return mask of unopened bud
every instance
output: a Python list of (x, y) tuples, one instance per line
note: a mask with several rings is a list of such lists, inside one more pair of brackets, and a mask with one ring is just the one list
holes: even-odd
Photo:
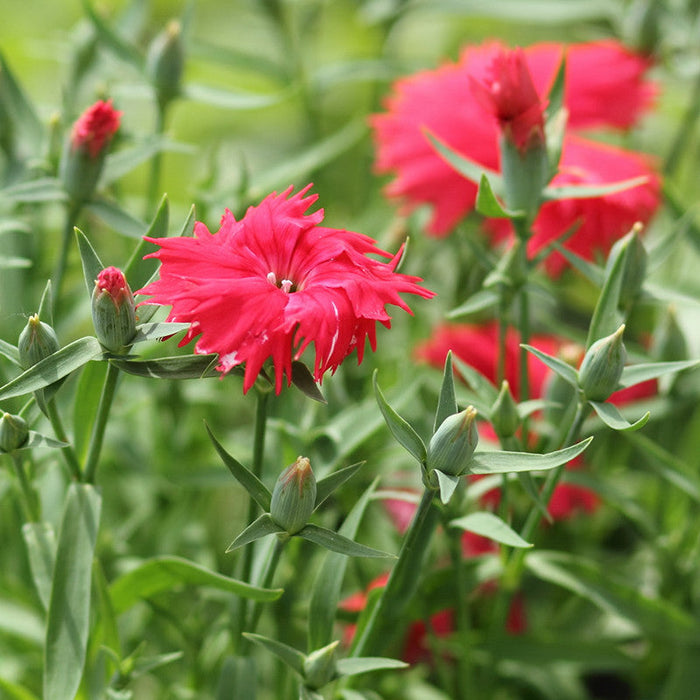
[(41, 321), (38, 314), (34, 314), (29, 319), (27, 324), (19, 336), (18, 345), (20, 363), (25, 370), (57, 351), (60, 346), (55, 332), (51, 326)]
[(0, 450), (4, 452), (9, 453), (22, 446), (27, 440), (29, 433), (29, 429), (25, 420), (17, 415), (10, 414), (5, 412), (0, 417)]
[(320, 649), (315, 650), (308, 655), (303, 665), (304, 673), (305, 685), (312, 689), (317, 690), (328, 684), (336, 675), (336, 653), (339, 642), (335, 641), (330, 644)]
[(147, 72), (155, 88), (159, 102), (163, 105), (179, 95), (181, 88), (181, 82), (184, 65), (184, 53), (181, 34), (181, 26), (178, 20), (171, 20), (163, 32), (155, 37), (149, 48), (147, 58)]
[(619, 305), (620, 309), (628, 309), (636, 299), (640, 292), (646, 276), (647, 260), (648, 256), (640, 236), (642, 229), (642, 225), (638, 223), (633, 226), (632, 231), (615, 243), (611, 249), (606, 268), (606, 273), (620, 256), (624, 256), (623, 264), (622, 279), (620, 286)]
[(114, 109), (111, 100), (97, 102), (87, 109), (74, 124), (70, 137), (66, 143), (60, 165), (60, 175), (64, 188), (73, 201), (82, 202), (88, 200), (93, 193), (102, 170), (108, 146), (120, 124), (121, 112)]
[(297, 460), (283, 471), (276, 482), (271, 499), (270, 514), (274, 522), (285, 530), (289, 534), (295, 534), (305, 526), (314, 509), (317, 489), (315, 478), (308, 459), (300, 456)]
[(597, 401), (605, 401), (613, 392), (617, 390), (626, 360), (626, 352), (622, 337), (626, 326), (622, 324), (614, 333), (598, 340), (587, 350), (578, 373), (579, 386), (586, 400)]
[(463, 473), (467, 470), (478, 441), (478, 434), (475, 423), (477, 412), (472, 405), (463, 411), (449, 416), (442, 423), (431, 439), (428, 447), (427, 466), (428, 473), (436, 469), (446, 474), (457, 476)]
[(663, 316), (660, 324), (655, 333), (653, 344), (654, 357), (659, 361), (665, 362), (674, 361), (682, 361), (688, 359), (689, 353), (686, 339), (682, 330), (678, 323), (675, 306), (670, 306), (667, 311)]
[(98, 275), (92, 297), (92, 314), (96, 337), (105, 349), (119, 355), (129, 348), (136, 332), (135, 302), (130, 288), (121, 270), (114, 267), (108, 267), (101, 271)]
[(521, 422), (516, 403), (510, 390), (508, 382), (504, 379), (499, 394), (491, 409), (490, 418), (492, 424), (498, 436), (504, 438), (513, 436), (519, 427)]

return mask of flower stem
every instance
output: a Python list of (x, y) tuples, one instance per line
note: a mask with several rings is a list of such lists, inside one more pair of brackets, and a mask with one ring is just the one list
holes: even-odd
[(20, 491), (22, 495), (22, 507), (25, 514), (25, 518), (27, 522), (39, 522), (39, 516), (36, 498), (28, 479), (24, 466), (23, 458), (15, 451), (11, 453), (15, 473), (20, 487)]
[(401, 547), (397, 561), (381, 594), (371, 613), (366, 625), (357, 638), (352, 653), (353, 657), (381, 655), (399, 630), (403, 614), (418, 586), (418, 580), (423, 570), (423, 564), (430, 540), (438, 521), (439, 511), (434, 502), (435, 491), (426, 488)]
[(88, 450), (83, 476), (83, 480), (87, 483), (94, 483), (108, 418), (112, 404), (119, 375), (117, 367), (109, 363), (93, 429)]
[[(63, 442), (69, 442), (64, 428), (63, 423), (54, 398), (46, 402), (47, 413), (57, 439)], [(81, 468), (76, 454), (71, 443), (60, 449), (65, 462), (69, 469), (73, 478), (77, 481), (81, 481)]]
[(61, 293), (61, 290), (67, 266), (68, 253), (72, 243), (72, 234), (79, 214), (82, 207), (82, 203), (71, 202), (68, 207), (62, 235), (61, 246), (52, 278), (53, 290), (53, 310), (56, 310)]

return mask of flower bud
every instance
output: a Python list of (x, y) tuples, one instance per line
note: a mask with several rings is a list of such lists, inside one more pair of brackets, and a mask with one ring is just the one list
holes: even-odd
[(633, 227), (631, 232), (616, 242), (611, 249), (606, 268), (606, 272), (610, 269), (619, 256), (624, 256), (622, 276), (622, 281), (620, 285), (619, 304), (620, 309), (629, 309), (640, 292), (646, 276), (647, 260), (648, 256), (640, 236), (642, 229), (641, 224), (637, 223)]
[(510, 437), (515, 434), (520, 425), (521, 421), (515, 401), (510, 390), (508, 381), (504, 380), (501, 387), (499, 394), (491, 409), (490, 418), (492, 424), (498, 436), (503, 438)]
[(655, 359), (661, 362), (680, 361), (687, 360), (689, 356), (688, 346), (683, 331), (678, 323), (676, 308), (672, 304), (663, 316), (658, 328), (656, 329), (653, 341), (653, 350)]
[(10, 414), (5, 412), (0, 417), (0, 450), (4, 452), (9, 453), (22, 446), (27, 440), (29, 433), (29, 429), (25, 420), (19, 416)]
[(60, 346), (55, 332), (51, 326), (41, 321), (38, 314), (34, 314), (29, 319), (27, 324), (19, 336), (18, 345), (20, 363), (25, 370), (57, 351)]
[(598, 340), (587, 350), (578, 373), (578, 380), (579, 386), (586, 400), (597, 401), (605, 401), (617, 388), (626, 360), (626, 351), (622, 338), (625, 327), (624, 323), (614, 333)]
[(431, 439), (428, 447), (427, 466), (428, 473), (436, 469), (446, 474), (457, 476), (463, 473), (467, 470), (478, 441), (478, 435), (475, 423), (477, 412), (472, 405), (463, 411), (449, 416), (442, 423)]
[(309, 654), (304, 662), (304, 677), (306, 686), (315, 690), (321, 688), (330, 682), (336, 676), (336, 653), (339, 642), (335, 641), (330, 644)]
[(135, 302), (130, 288), (121, 270), (114, 267), (108, 267), (101, 271), (98, 275), (92, 297), (92, 314), (96, 337), (106, 350), (120, 355), (130, 346), (136, 332)]
[(283, 471), (276, 482), (271, 499), (270, 514), (274, 522), (281, 527), (289, 534), (293, 535), (305, 526), (314, 509), (317, 489), (315, 478), (308, 459), (300, 456), (297, 460)]
[(171, 20), (164, 31), (155, 37), (149, 48), (147, 58), (147, 72), (154, 86), (161, 107), (180, 94), (182, 76), (184, 65), (184, 53), (181, 34), (181, 27), (179, 21)]
[(74, 124), (70, 137), (65, 146), (60, 166), (60, 175), (65, 190), (74, 202), (82, 202), (88, 200), (96, 187), (104, 162), (108, 145), (119, 127), (121, 112), (114, 109), (111, 100), (97, 102), (87, 109)]

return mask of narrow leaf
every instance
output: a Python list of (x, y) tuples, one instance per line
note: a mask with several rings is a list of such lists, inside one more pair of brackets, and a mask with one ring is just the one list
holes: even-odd
[(635, 431), (643, 427), (647, 422), (650, 416), (649, 411), (634, 423), (629, 423), (621, 414), (614, 404), (607, 402), (599, 402), (589, 401), (589, 403), (594, 409), (599, 418), (610, 428), (617, 431)]
[(193, 235), (194, 228), (195, 222), (195, 205), (192, 205), (180, 231), (179, 236), (184, 236), (188, 237)]
[(573, 367), (558, 358), (549, 355), (527, 344), (521, 344), (522, 347), (542, 361), (546, 365), (569, 384), (575, 387), (578, 387), (578, 373)]
[(83, 232), (77, 228), (74, 229), (77, 239), (88, 296), (92, 296), (96, 281), (99, 274), (105, 267), (87, 238)]
[(373, 377), (373, 382), (376, 398), (381, 412), (390, 431), (397, 441), (423, 465), (427, 457), (427, 451), (425, 445), (420, 437), (416, 432), (386, 401), (377, 381), (377, 371), (375, 370)]
[(498, 397), (498, 389), (482, 374), (477, 370), (455, 356), (453, 359), (456, 367), (459, 374), (466, 383), (471, 386), (474, 391), (486, 406), (491, 407)]
[(95, 10), (89, 0), (82, 0), (83, 9), (92, 23), (102, 43), (107, 47), (118, 57), (122, 60), (134, 66), (137, 70), (142, 71), (144, 64), (144, 59), (137, 49), (113, 30)]
[(483, 536), (512, 547), (525, 548), (534, 546), (524, 540), (508, 525), (501, 518), (494, 514), (489, 512), (475, 512), (451, 521), (448, 526), (457, 528)]
[(160, 556), (149, 559), (115, 580), (110, 587), (110, 595), (115, 612), (118, 615), (128, 610), (138, 602), (184, 585), (206, 587), (227, 592), (249, 599), (262, 602), (277, 600), (282, 594), (282, 589), (268, 589), (256, 587), (241, 581), (225, 576), (182, 558), (171, 556)]
[(23, 525), (22, 532), (27, 549), (31, 573), (40, 600), (44, 610), (48, 610), (50, 598), (53, 573), (57, 547), (55, 534), (52, 525), (46, 522), (30, 522)]
[(481, 174), (475, 205), (476, 210), (484, 216), (491, 218), (513, 218), (524, 214), (521, 212), (514, 212), (508, 209), (499, 202), (494, 193), (488, 178), (485, 174)]
[(205, 421), (205, 427), (210, 438), (217, 452), (234, 477), (247, 491), (264, 512), (270, 511), (271, 494), (265, 485), (249, 470), (241, 464), (232, 456), (226, 451), (216, 438)]
[(47, 621), (43, 686), (45, 698), (56, 700), (73, 700), (80, 685), (87, 646), (90, 618), (90, 609), (92, 566), (101, 508), (101, 496), (91, 485), (74, 483), (69, 486), (59, 533)]
[(265, 513), (260, 516), (243, 531), (239, 534), (226, 550), (226, 554), (254, 541), (275, 533), (282, 533), (285, 531), (273, 521), (269, 513)]
[(647, 183), (650, 179), (646, 176), (640, 176), (638, 177), (602, 185), (591, 185), (551, 186), (544, 189), (543, 194), (544, 201), (550, 201), (574, 199), (585, 199), (602, 197), (631, 189)]
[(108, 155), (106, 159), (104, 169), (100, 177), (100, 185), (104, 187), (115, 182), (157, 154), (166, 151), (185, 153), (191, 153), (195, 150), (189, 145), (175, 142), (168, 138), (161, 136), (149, 136), (130, 147)]
[(73, 342), (40, 361), (0, 389), (0, 400), (23, 395), (44, 388), (69, 374), (90, 361), (102, 356), (103, 350), (95, 337), (85, 337)]
[[(123, 271), (133, 290), (139, 290), (147, 283), (157, 269), (158, 263), (155, 259), (143, 259), (145, 253), (155, 248), (152, 244), (142, 239), (135, 248)], [(169, 221), (169, 202), (166, 194), (161, 200), (156, 213), (148, 229), (144, 235), (153, 238), (167, 237)]]
[(0, 339), (0, 354), (9, 360), (18, 367), (22, 367), (19, 358), (19, 352), (17, 348), (4, 340)]
[(443, 504), (447, 504), (450, 500), (454, 492), (460, 481), (460, 478), (456, 476), (443, 473), (441, 470), (435, 469), (432, 471), (437, 476), (440, 494), (440, 498)]
[(325, 477), (317, 482), (317, 489), (314, 510), (318, 508), (332, 493), (344, 483), (355, 475), (355, 474), (366, 462), (362, 461), (337, 471)]
[(378, 670), (383, 670), (408, 668), (409, 664), (399, 660), (385, 657), (353, 657), (338, 660), (336, 665), (338, 672), (341, 676), (351, 676)]
[(273, 105), (288, 97), (291, 93), (285, 92), (270, 94), (259, 94), (240, 91), (236, 92), (194, 83), (188, 83), (183, 93), (183, 97), (198, 102), (226, 109), (238, 110), (257, 109)]
[(9, 257), (0, 255), (0, 269), (17, 269), (28, 268), (32, 266), (32, 261), (26, 258), (16, 257)]
[(165, 338), (190, 328), (190, 323), (164, 322), (155, 322), (153, 323), (144, 323), (137, 327), (136, 334), (132, 340), (132, 343), (136, 343)]
[(290, 646), (276, 640), (257, 634), (244, 632), (243, 636), (266, 649), (276, 656), (297, 673), (303, 677), (304, 675), (304, 665), (306, 658), (305, 654)]
[(66, 443), (30, 430), (27, 441), (22, 446), (18, 448), (18, 450), (31, 449), (38, 447), (63, 448), (68, 444)]
[(307, 366), (301, 361), (294, 360), (292, 363), (292, 383), (305, 395), (309, 398), (323, 404), (327, 403), (324, 397)]
[(0, 190), (0, 201), (4, 199), (8, 202), (19, 203), (48, 202), (46, 201), (67, 201), (67, 196), (58, 179), (47, 177), (10, 186)]
[(481, 289), (470, 297), (463, 303), (457, 307), (449, 311), (446, 315), (448, 319), (452, 319), (477, 313), (494, 306), (498, 303), (500, 297), (499, 292), (493, 289)]
[(504, 189), (502, 177), (497, 172), (493, 171), (478, 163), (467, 158), (453, 150), (429, 131), (424, 130), (424, 133), (435, 149), (449, 165), (466, 178), (476, 184), (480, 182), (483, 175), (487, 176), (493, 193), (496, 195), (501, 195)]
[(474, 474), (485, 474), (547, 470), (555, 468), (570, 461), (582, 453), (594, 438), (590, 437), (574, 445), (554, 452), (542, 454), (514, 452), (484, 452), (474, 453), (468, 472)]
[(301, 530), (296, 535), (325, 548), (331, 551), (340, 553), (346, 556), (381, 558), (395, 558), (394, 555), (360, 544), (334, 531), (311, 524), (308, 524)]
[(44, 288), (37, 313), (42, 321), (50, 325), (54, 324), (53, 315), (53, 302), (52, 285), (51, 280), (48, 280)]
[(450, 350), (446, 355), (443, 373), (443, 378), (433, 426), (433, 432), (435, 432), (446, 418), (458, 412), (458, 408), (455, 395), (454, 374), (452, 363), (452, 354)]
[(649, 380), (658, 378), (667, 374), (697, 368), (700, 364), (700, 360), (691, 360), (687, 361), (648, 363), (626, 366), (623, 370), (620, 382), (620, 388), (627, 388)]
[(554, 247), (560, 254), (564, 256), (569, 263), (593, 284), (599, 287), (603, 286), (605, 278), (605, 272), (601, 267), (583, 258), (572, 251), (566, 248), (557, 241), (554, 243)]
[(124, 359), (110, 358), (110, 362), (126, 373), (138, 376), (162, 379), (197, 379), (209, 377), (221, 376), (215, 369), (218, 358), (217, 354), (206, 355), (176, 356), (144, 361)]
[(518, 472), (517, 475), (519, 482), (534, 504), (537, 509), (541, 514), (550, 524), (554, 521), (548, 510), (547, 505), (542, 498), (531, 472)]
[[(335, 552), (327, 552), (312, 586), (308, 619), (308, 648), (313, 649), (321, 648), (332, 641), (333, 629), (344, 576), (348, 561), (347, 557)], [(367, 506), (375, 491), (378, 480), (375, 480), (357, 501), (339, 530), (339, 534), (350, 539), (354, 539)]]
[(144, 222), (134, 217), (128, 212), (116, 203), (104, 198), (97, 198), (88, 203), (86, 208), (116, 232), (128, 237), (133, 238), (142, 239), (142, 238), (148, 227)]

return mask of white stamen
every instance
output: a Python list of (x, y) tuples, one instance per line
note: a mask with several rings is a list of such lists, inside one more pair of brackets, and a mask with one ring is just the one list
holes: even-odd
[(292, 281), (287, 279), (283, 279), (281, 283), (281, 288), (283, 292), (288, 293), (289, 293), (292, 286), (293, 286), (293, 282)]
[(276, 276), (274, 272), (269, 272), (267, 275), (267, 280), (272, 284), (276, 286), (277, 284)]

